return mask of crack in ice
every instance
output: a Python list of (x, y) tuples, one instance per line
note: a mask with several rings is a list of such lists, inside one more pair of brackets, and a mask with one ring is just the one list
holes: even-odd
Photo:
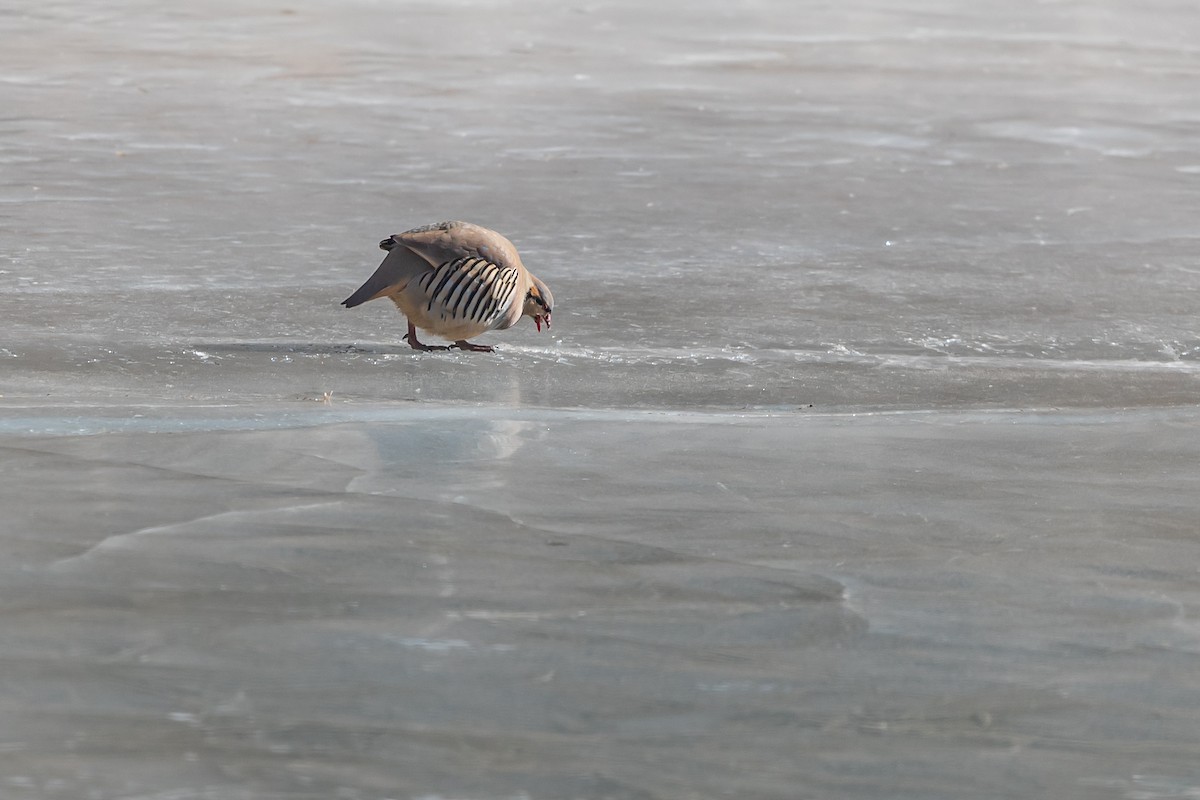
[(170, 533), (178, 529), (209, 521), (245, 517), (253, 517), (264, 514), (289, 513), (339, 505), (341, 501), (324, 502), (273, 508), (246, 510), (231, 510), (158, 525), (150, 526), (132, 531), (110, 534), (78, 554), (59, 559), (51, 563), (47, 568), (52, 570), (67, 567), (85, 560), (102, 551), (121, 549), (134, 541), (143, 537)]

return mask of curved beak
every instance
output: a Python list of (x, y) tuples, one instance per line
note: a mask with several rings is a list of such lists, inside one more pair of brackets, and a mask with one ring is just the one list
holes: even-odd
[(549, 313), (544, 314), (546, 315), (536, 315), (534, 318), (535, 324), (539, 332), (541, 332), (543, 321), (548, 332), (551, 327), (551, 317)]

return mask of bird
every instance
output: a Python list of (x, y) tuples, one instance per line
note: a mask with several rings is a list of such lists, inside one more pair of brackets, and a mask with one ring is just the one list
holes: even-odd
[(417, 338), (417, 328), (454, 342), (453, 346), (466, 351), (495, 352), (492, 346), (473, 343), (467, 340), (490, 330), (509, 329), (524, 316), (532, 317), (539, 331), (550, 328), (553, 297), (549, 287), (525, 268), (514, 245), (500, 233), (465, 221), (448, 221), (414, 228), (381, 240), (379, 247), (388, 253), (376, 271), (341, 304), (349, 309), (380, 297), (389, 297), (407, 319), (408, 331), (404, 338), (415, 351), (448, 350), (451, 346), (426, 345)]

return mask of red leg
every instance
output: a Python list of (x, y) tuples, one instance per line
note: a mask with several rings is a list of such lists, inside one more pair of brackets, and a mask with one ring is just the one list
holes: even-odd
[(403, 338), (408, 341), (413, 350), (427, 351), (448, 350), (449, 346), (438, 346), (426, 345), (418, 340), (415, 325), (410, 321), (408, 321), (408, 332)]
[(458, 349), (475, 352), (494, 352), (494, 346), (475, 344), (465, 340), (456, 340), (455, 345)]

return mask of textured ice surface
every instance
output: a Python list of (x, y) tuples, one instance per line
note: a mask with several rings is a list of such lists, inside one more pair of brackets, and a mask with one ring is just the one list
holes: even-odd
[[(1174, 2), (598, 3), (507, 2), (83, 3), (74, 0), (0, 11), (0, 747), (0, 798), (319, 800), (646, 798), (1178, 798), (1199, 794), (1197, 521), (1200, 517), (1200, 333), (1196, 321), (1200, 9)], [(497, 354), (413, 354), (400, 339), (404, 320), (384, 301), (348, 311), (337, 305), (378, 265), (382, 235), (447, 218), (466, 218), (506, 233), (557, 298), (551, 336), (526, 325), (485, 337)]]

